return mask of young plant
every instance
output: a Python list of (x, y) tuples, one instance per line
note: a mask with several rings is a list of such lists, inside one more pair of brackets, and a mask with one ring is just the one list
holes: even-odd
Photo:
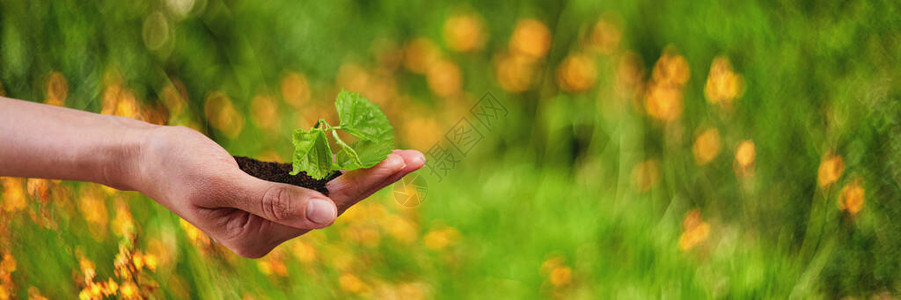
[[(340, 122), (339, 126), (331, 126), (322, 118), (309, 130), (296, 129), (292, 138), (295, 146), (293, 158), (293, 169), (290, 175), (296, 175), (302, 171), (312, 178), (321, 179), (338, 170), (352, 170), (371, 167), (384, 160), (394, 147), (393, 129), (384, 113), (377, 106), (358, 94), (343, 90), (338, 94), (335, 104)], [(341, 130), (357, 138), (352, 143), (348, 144), (339, 137), (337, 130)], [(328, 137), (329, 132), (340, 149), (333, 155)]]

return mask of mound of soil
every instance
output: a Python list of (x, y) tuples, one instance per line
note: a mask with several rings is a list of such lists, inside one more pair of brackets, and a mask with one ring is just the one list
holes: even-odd
[(241, 170), (252, 176), (269, 181), (290, 184), (318, 191), (328, 196), (328, 191), (326, 187), (326, 183), (342, 174), (336, 171), (320, 181), (309, 176), (305, 172), (301, 172), (296, 175), (290, 175), (292, 168), (292, 164), (288, 163), (266, 162), (246, 157), (234, 156), (234, 158), (238, 164)]

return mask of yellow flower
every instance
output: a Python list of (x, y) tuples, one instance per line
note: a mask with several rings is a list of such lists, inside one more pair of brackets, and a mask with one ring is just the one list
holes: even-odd
[(855, 215), (860, 212), (865, 202), (865, 190), (862, 184), (862, 179), (855, 179), (854, 181), (844, 186), (840, 192), (839, 199), (839, 208), (843, 211), (847, 211), (850, 215)]
[(269, 130), (276, 130), (280, 128), (279, 123), (280, 123), (278, 102), (277, 104), (270, 96), (258, 95), (251, 100), (251, 114), (253, 118), (252, 120), (258, 127)]
[(79, 266), (81, 271), (85, 278), (85, 282), (92, 282), (96, 274), (95, 264), (88, 259), (84, 257), (79, 257)]
[(118, 285), (112, 278), (109, 278), (106, 283), (105, 288), (103, 293), (108, 296), (113, 295), (115, 295), (118, 291), (119, 286)]
[(844, 168), (844, 163), (842, 157), (834, 154), (830, 151), (824, 157), (818, 169), (818, 183), (820, 187), (826, 187), (837, 181), (842, 175)]
[(142, 115), (140, 109), (140, 105), (137, 100), (136, 96), (131, 89), (121, 89), (119, 92), (115, 110), (113, 112), (114, 115), (126, 117), (136, 119), (141, 119)]
[(141, 298), (138, 288), (134, 283), (130, 281), (126, 281), (119, 287), (120, 295), (122, 299), (137, 299)]
[(116, 207), (116, 214), (114, 218), (111, 223), (112, 231), (119, 236), (131, 238), (134, 235), (135, 227), (134, 221), (130, 211), (125, 201), (121, 199), (116, 199), (115, 203)]
[(444, 130), (438, 120), (434, 118), (419, 116), (412, 116), (406, 120), (400, 130), (405, 144), (414, 149), (427, 149), (433, 145), (441, 135)]
[(424, 243), (427, 248), (434, 251), (439, 251), (444, 249), (450, 245), (452, 245), (458, 241), (460, 237), (460, 233), (455, 229), (451, 227), (429, 231), (424, 238)]
[(572, 276), (572, 271), (570, 267), (564, 266), (558, 266), (553, 269), (550, 273), (550, 277), (549, 279), (551, 284), (555, 287), (561, 287), (566, 285), (570, 283)]
[(751, 140), (745, 140), (739, 144), (735, 152), (735, 160), (738, 165), (744, 168), (749, 166), (754, 163), (756, 155), (755, 143)]
[(2, 197), (3, 203), (2, 207), (5, 212), (16, 212), (22, 210), (27, 206), (25, 189), (23, 187), (22, 179), (17, 178), (5, 177), (6, 178), (1, 178), (3, 190)]
[(45, 179), (29, 178), (26, 182), (27, 190), (29, 195), (36, 198), (40, 201), (45, 204), (49, 202), (49, 191), (50, 181)]
[(443, 28), (443, 37), (449, 48), (454, 51), (461, 52), (470, 52), (480, 50), (484, 44), (486, 37), (483, 28), (483, 23), (480, 17), (474, 14), (462, 14), (449, 17), (445, 22)]
[(316, 250), (313, 246), (308, 243), (303, 241), (298, 240), (293, 243), (291, 247), (292, 252), (297, 260), (303, 263), (308, 264), (314, 262), (317, 258), (317, 254)]
[(228, 96), (221, 92), (216, 91), (209, 94), (206, 99), (204, 109), (206, 118), (214, 128), (221, 130), (226, 136), (233, 139), (237, 137), (240, 133), (243, 127), (244, 121), (242, 116), (237, 110)]
[(649, 88), (645, 96), (645, 110), (650, 116), (662, 121), (674, 121), (679, 118), (683, 110), (683, 94), (681, 89), (673, 85), (661, 84), (652, 84)]
[(728, 58), (720, 56), (715, 58), (711, 66), (709, 75), (705, 87), (705, 95), (708, 101), (713, 104), (717, 104), (730, 105), (734, 99), (740, 97), (743, 92), (744, 84), (742, 76), (733, 72), (731, 63)]
[(311, 92), (306, 78), (304, 75), (294, 72), (289, 72), (285, 74), (280, 83), (280, 88), (282, 96), (285, 102), (297, 109), (305, 108), (304, 107), (311, 97)]
[(434, 94), (441, 97), (450, 97), (456, 95), (461, 91), (462, 81), (462, 73), (459, 67), (451, 61), (445, 60), (438, 60), (438, 61), (430, 65), (426, 73), (427, 82), (429, 87)]
[(577, 53), (569, 56), (559, 65), (557, 72), (557, 82), (560, 87), (566, 91), (571, 92), (583, 92), (588, 90), (594, 85), (597, 75), (597, 70), (596, 63), (593, 58), (585, 54)]
[(95, 225), (103, 225), (107, 220), (107, 212), (106, 201), (93, 192), (83, 193), (82, 197), (77, 203), (79, 210), (86, 221)]
[(697, 138), (693, 146), (693, 151), (696, 162), (700, 165), (705, 165), (715, 159), (719, 153), (721, 148), (721, 140), (719, 132), (716, 128), (709, 128), (702, 132)]
[(344, 273), (339, 276), (339, 284), (342, 290), (352, 293), (357, 294), (367, 294), (371, 289), (368, 284), (367, 284), (354, 275), (349, 273)]
[(426, 38), (417, 38), (405, 44), (404, 49), (404, 53), (403, 64), (411, 73), (422, 74), (426, 73), (431, 65), (440, 59), (440, 53), (437, 46), (430, 40)]
[[(31, 286), (28, 290), (28, 299), (31, 300), (48, 300), (48, 298), (42, 295), (38, 289), (37, 287)], [(2, 295), (0, 295), (0, 299), (2, 299)]]
[(513, 55), (505, 55), (499, 58), (497, 64), (497, 79), (502, 89), (512, 93), (519, 93), (527, 90), (532, 86), (534, 66), (532, 61), (523, 55), (511, 54)]
[(522, 54), (532, 59), (537, 59), (546, 55), (550, 48), (551, 42), (551, 34), (546, 25), (539, 21), (534, 19), (525, 19), (519, 21), (516, 26), (512, 35), (509, 45), (510, 50), (515, 53)]
[(683, 232), (680, 237), (679, 244), (681, 250), (690, 250), (700, 243), (705, 242), (709, 234), (710, 228), (708, 223), (702, 221), (700, 210), (694, 209), (688, 212), (683, 222)]
[(733, 167), (737, 175), (746, 177), (753, 176), (755, 170), (754, 165), (756, 157), (756, 148), (754, 142), (751, 140), (745, 140), (738, 145), (735, 151), (735, 159)]
[(659, 184), (661, 175), (660, 172), (660, 165), (658, 160), (654, 159), (649, 159), (634, 166), (631, 172), (631, 184), (634, 189), (640, 192), (645, 192), (655, 187)]
[(46, 83), (46, 96), (47, 98), (46, 103), (51, 105), (60, 106), (64, 106), (68, 91), (68, 86), (65, 77), (61, 73), (57, 72), (52, 72), (47, 76)]
[(667, 47), (655, 65), (652, 75), (652, 79), (655, 83), (662, 84), (672, 84), (677, 86), (680, 88), (689, 80), (690, 74), (690, 70), (686, 59), (677, 52), (674, 47)]
[(2, 256), (2, 260), (0, 260), (0, 274), (9, 274), (15, 272), (17, 269), (17, 263), (16, 259), (12, 255), (12, 254), (8, 252), (4, 252)]
[(271, 252), (264, 257), (257, 261), (258, 267), (262, 273), (268, 276), (275, 275), (281, 277), (287, 277), (288, 273), (287, 266), (285, 265), (281, 248), (277, 248), (276, 250)]
[[(410, 221), (406, 218), (398, 216), (394, 216), (386, 219), (384, 223), (388, 234), (402, 244), (412, 244), (417, 238), (417, 229), (418, 227), (414, 222)], [(405, 188), (409, 197), (415, 197), (410, 193), (418, 194), (416, 187), (411, 184), (406, 184)]]
[(203, 232), (188, 222), (181, 218), (179, 223), (181, 227), (185, 232), (187, 237), (190, 242), (198, 246), (210, 246), (210, 240), (208, 236)]

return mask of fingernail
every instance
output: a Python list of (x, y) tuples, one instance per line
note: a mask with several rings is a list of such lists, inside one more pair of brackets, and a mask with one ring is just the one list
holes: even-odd
[(394, 154), (390, 154), (389, 153), (388, 158), (390, 160), (389, 164), (392, 168), (394, 170), (400, 170), (406, 167), (405, 160), (404, 162), (403, 158), (398, 155)]
[(308, 206), (306, 210), (306, 215), (307, 219), (317, 224), (325, 225), (331, 223), (336, 217), (337, 213), (336, 208), (330, 201), (322, 199), (313, 199), (309, 201)]

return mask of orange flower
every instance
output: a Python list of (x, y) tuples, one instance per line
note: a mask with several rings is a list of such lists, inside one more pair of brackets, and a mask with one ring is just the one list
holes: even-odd
[(86, 221), (94, 225), (104, 225), (107, 220), (107, 208), (105, 199), (99, 196), (94, 192), (88, 192), (83, 194), (81, 199), (77, 202), (79, 210)]
[(282, 79), (280, 83), (280, 88), (282, 96), (285, 102), (298, 109), (303, 108), (309, 100), (311, 96), (311, 94), (306, 77), (304, 75), (294, 72), (287, 72)]
[(46, 83), (46, 103), (51, 105), (60, 106), (64, 106), (68, 91), (68, 86), (65, 77), (61, 73), (57, 72), (52, 72), (47, 76)]
[(370, 286), (361, 280), (356, 276), (350, 273), (342, 273), (339, 278), (339, 284), (342, 290), (355, 294), (368, 294), (371, 290)]
[(713, 104), (718, 104), (729, 105), (743, 93), (744, 83), (742, 76), (733, 72), (731, 62), (725, 57), (720, 56), (715, 58), (711, 66), (709, 75), (705, 87), (705, 95), (708, 101)]
[(430, 40), (426, 38), (417, 38), (407, 43), (404, 47), (404, 54), (403, 65), (411, 72), (419, 74), (422, 74), (426, 73), (429, 67), (440, 58), (440, 53), (438, 47)]
[(597, 70), (596, 63), (593, 58), (585, 54), (572, 54), (565, 59), (558, 68), (557, 73), (557, 84), (563, 89), (569, 92), (583, 92), (588, 90), (594, 85), (597, 75)]
[(257, 95), (252, 99), (250, 104), (252, 120), (258, 127), (269, 130), (277, 130), (281, 127), (279, 126), (280, 120), (278, 103), (274, 101), (271, 97), (263, 95)]
[(648, 90), (645, 96), (645, 109), (648, 115), (662, 121), (674, 121), (678, 119), (683, 110), (683, 93), (681, 89), (672, 85), (651, 85)]
[(648, 88), (645, 98), (645, 108), (648, 115), (662, 121), (674, 121), (681, 115), (683, 108), (683, 90), (684, 84), (688, 81), (690, 73), (687, 62), (684, 57), (678, 54), (674, 47), (667, 47), (656, 63), (652, 73), (651, 80), (648, 84)]
[(451, 227), (446, 228), (433, 230), (427, 233), (424, 238), (424, 243), (427, 248), (434, 251), (438, 251), (442, 250), (451, 245), (457, 242), (460, 238), (460, 233), (455, 229)]
[(572, 269), (567, 266), (558, 266), (553, 269), (550, 273), (550, 277), (549, 279), (551, 284), (555, 287), (561, 287), (566, 285), (570, 283), (572, 276)]
[(721, 149), (721, 140), (719, 132), (716, 128), (709, 128), (702, 132), (697, 138), (693, 146), (693, 151), (696, 162), (700, 165), (705, 165), (717, 157)]
[(738, 165), (742, 167), (747, 167), (754, 163), (756, 154), (755, 143), (751, 140), (747, 140), (740, 143), (735, 152), (735, 160)]
[(652, 75), (652, 80), (657, 83), (664, 84), (673, 84), (681, 88), (689, 80), (690, 74), (690, 70), (686, 59), (677, 52), (674, 47), (667, 47), (655, 65)]
[(842, 157), (829, 152), (824, 157), (818, 169), (818, 183), (820, 187), (826, 187), (837, 181), (842, 175), (844, 168), (844, 163)]
[(684, 251), (691, 249), (703, 242), (708, 238), (710, 229), (709, 224), (705, 222), (701, 219), (701, 212), (697, 209), (693, 209), (687, 213), (685, 218), (683, 221), (683, 232), (680, 237), (679, 244), (680, 248)]
[(462, 73), (459, 67), (451, 61), (445, 60), (440, 60), (428, 67), (426, 77), (428, 85), (434, 94), (441, 97), (450, 97), (456, 95), (461, 91), (462, 81)]
[(45, 179), (29, 178), (26, 183), (28, 194), (46, 204), (49, 201), (50, 181)]
[(486, 37), (483, 29), (484, 25), (480, 17), (474, 14), (453, 15), (445, 21), (443, 28), (443, 37), (449, 48), (454, 51), (461, 52), (470, 52), (479, 50), (483, 47)]
[(523, 55), (504, 55), (498, 59), (496, 75), (501, 88), (509, 92), (516, 93), (522, 92), (527, 90), (531, 87), (533, 79), (533, 71), (534, 67), (532, 61)]
[(25, 188), (24, 190), (22, 179), (6, 177), (0, 179), (2, 182), (3, 192), (0, 196), (2, 196), (2, 207), (5, 212), (14, 212), (22, 210), (27, 206)]
[(308, 264), (314, 262), (317, 258), (317, 254), (316, 250), (313, 246), (306, 242), (299, 240), (297, 240), (292, 244), (291, 249), (293, 254), (298, 261)]
[(839, 207), (842, 211), (846, 211), (852, 215), (855, 215), (860, 212), (865, 202), (865, 190), (862, 184), (862, 179), (855, 179), (854, 181), (844, 186), (840, 192), (839, 199)]
[(546, 55), (550, 49), (551, 41), (551, 33), (545, 24), (535, 19), (525, 19), (518, 22), (510, 40), (509, 47), (512, 52), (524, 55), (532, 59), (537, 59)]
[(753, 164), (754, 164), (756, 157), (756, 148), (754, 142), (751, 140), (745, 140), (738, 145), (735, 151), (735, 161), (733, 166), (736, 173), (741, 176), (752, 176), (754, 172)]
[(204, 109), (205, 115), (207, 119), (213, 127), (220, 130), (228, 137), (233, 139), (237, 137), (240, 133), (243, 127), (244, 121), (242, 116), (237, 110), (229, 97), (221, 92), (216, 91), (209, 94), (206, 99)]
[(138, 287), (131, 281), (127, 281), (122, 284), (119, 288), (120, 295), (122, 299), (140, 299), (141, 297), (139, 293)]

